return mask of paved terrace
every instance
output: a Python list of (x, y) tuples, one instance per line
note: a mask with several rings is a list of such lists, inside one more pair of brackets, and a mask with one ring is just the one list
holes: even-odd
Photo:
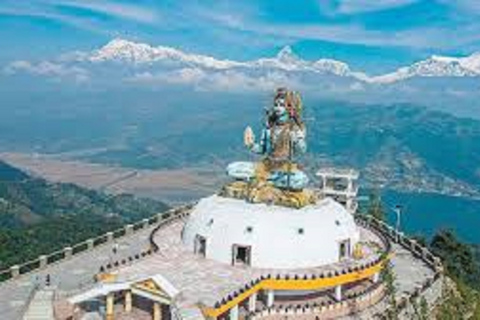
[[(159, 248), (158, 253), (139, 262), (118, 270), (118, 281), (132, 281), (154, 275), (159, 273), (170, 281), (182, 294), (176, 302), (179, 308), (191, 308), (196, 306), (199, 302), (207, 306), (211, 306), (252, 281), (269, 274), (274, 275), (289, 275), (293, 279), (296, 275), (302, 278), (306, 275), (335, 273), (333, 272), (344, 270), (349, 267), (355, 267), (365, 263), (372, 262), (381, 255), (372, 252), (364, 259), (357, 260), (349, 259), (335, 264), (314, 268), (292, 270), (251, 268), (227, 265), (195, 255), (182, 245), (180, 234), (185, 222), (178, 220), (166, 228), (163, 228), (156, 232), (154, 240)], [(369, 230), (361, 228), (361, 241), (367, 243), (375, 242), (377, 247), (381, 247), (382, 243), (378, 237)]]
[[(184, 222), (180, 220), (176, 220), (167, 227), (161, 228), (155, 233), (154, 241), (160, 246), (158, 252), (153, 255), (134, 261), (129, 265), (121, 266), (118, 270), (118, 281), (133, 280), (160, 273), (182, 292), (176, 303), (185, 311), (193, 310), (199, 302), (212, 306), (218, 301), (251, 281), (265, 274), (289, 274), (292, 278), (296, 275), (326, 273), (372, 261), (378, 258), (378, 254), (371, 253), (365, 260), (357, 261), (352, 260), (319, 268), (288, 270), (255, 269), (236, 267), (221, 264), (195, 256), (184, 248), (180, 240), (180, 235)], [(0, 284), (0, 313), (3, 319), (20, 319), (26, 310), (26, 305), (30, 300), (35, 288), (42, 285), (47, 274), (51, 277), (52, 286), (63, 296), (81, 292), (93, 286), (93, 278), (101, 267), (133, 256), (150, 248), (149, 237), (155, 227), (151, 225), (133, 234), (94, 248), (52, 265), (41, 271), (35, 271)], [(393, 261), (394, 271), (397, 276), (398, 297), (413, 293), (424, 280), (433, 278), (435, 272), (421, 260), (413, 255), (411, 250), (405, 250), (403, 246), (393, 245)], [(362, 228), (361, 237), (363, 242), (373, 241), (379, 243), (379, 238), (369, 230)], [(381, 303), (367, 311), (365, 319), (374, 314), (383, 310), (387, 307)], [(431, 294), (433, 302), (439, 295), (438, 291)], [(117, 253), (113, 253), (114, 246), (118, 248)]]
[[(100, 267), (110, 263), (131, 257), (141, 252), (149, 249), (149, 237), (155, 226), (150, 226), (137, 232), (130, 236), (125, 236), (109, 243), (101, 245), (91, 250), (73, 256), (69, 259), (50, 265), (46, 269), (39, 271), (35, 271), (21, 276), (16, 280), (10, 280), (4, 283), (0, 283), (0, 319), (9, 320), (21, 319), (26, 310), (27, 305), (34, 293), (34, 288), (44, 286), (46, 275), (50, 274), (51, 286), (61, 292), (77, 292), (92, 285), (94, 275), (98, 273)], [(117, 247), (117, 254), (113, 253), (113, 247)]]

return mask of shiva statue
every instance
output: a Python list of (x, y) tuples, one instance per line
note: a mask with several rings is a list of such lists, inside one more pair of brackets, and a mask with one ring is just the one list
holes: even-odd
[(244, 134), (244, 145), (254, 153), (262, 156), (262, 160), (256, 163), (250, 162), (233, 162), (227, 168), (227, 174), (236, 181), (225, 187), (222, 193), (228, 196), (246, 199), (255, 202), (271, 202), (288, 206), (301, 207), (311, 202), (312, 195), (305, 189), (309, 181), (307, 176), (298, 166), (294, 159), (298, 155), (305, 153), (307, 147), (306, 142), (306, 129), (302, 117), (303, 107), (299, 94), (280, 87), (276, 92), (272, 105), (266, 109), (261, 132), (257, 141), (251, 127), (246, 127)]

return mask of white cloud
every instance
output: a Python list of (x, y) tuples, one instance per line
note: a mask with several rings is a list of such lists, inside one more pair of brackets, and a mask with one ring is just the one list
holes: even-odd
[(110, 1), (79, 0), (50, 0), (51, 4), (90, 10), (96, 12), (112, 16), (149, 24), (157, 22), (158, 18), (156, 11), (135, 5), (122, 3), (118, 3)]
[(303, 86), (300, 82), (293, 79), (284, 72), (269, 72), (260, 76), (256, 75), (250, 75), (244, 72), (237, 70), (216, 71), (212, 70), (207, 71), (199, 68), (182, 68), (182, 69), (166, 72), (150, 73), (152, 72), (142, 72), (126, 79), (129, 82), (144, 84), (155, 85), (161, 84), (186, 85), (192, 86), (201, 91), (225, 91), (234, 92), (257, 91), (269, 91), (278, 86), (287, 86), (299, 88)]
[(252, 21), (246, 24), (243, 30), (271, 36), (279, 36), (288, 37), (292, 39), (302, 40), (306, 39), (328, 41), (339, 43), (387, 47), (404, 47), (420, 49), (447, 49), (449, 48), (456, 49), (460, 46), (468, 44), (480, 40), (480, 25), (475, 25), (465, 26), (460, 33), (458, 29), (435, 27), (423, 27), (414, 29), (398, 31), (384, 30), (377, 30), (367, 29), (360, 25), (356, 24), (338, 24), (334, 25), (330, 24), (266, 24)]
[(342, 0), (336, 9), (337, 13), (348, 14), (353, 14), (379, 11), (397, 8), (404, 6), (409, 5), (418, 1), (419, 0)]
[[(218, 25), (218, 29), (223, 28), (240, 32), (247, 33), (253, 37), (258, 37), (269, 40), (274, 39), (279, 43), (294, 43), (295, 41), (312, 40), (326, 41), (345, 44), (356, 44), (364, 46), (393, 47), (401, 47), (415, 49), (452, 49), (456, 50), (460, 47), (465, 47), (480, 41), (480, 25), (474, 11), (480, 14), (480, 0), (461, 0), (457, 1), (443, 0), (438, 0), (433, 6), (441, 2), (450, 6), (451, 11), (446, 18), (446, 23), (439, 24), (434, 21), (426, 21), (420, 26), (399, 25), (403, 28), (397, 30), (390, 28), (366, 28), (361, 19), (339, 21), (319, 18), (317, 23), (266, 22), (261, 12), (253, 12), (248, 8), (236, 7), (235, 17), (232, 17), (228, 11), (214, 7), (206, 13), (202, 12), (201, 17)], [(318, 0), (320, 11), (319, 15), (354, 15), (368, 12), (372, 13), (385, 10), (398, 8), (412, 4), (420, 0)]]
[(142, 83), (148, 83), (153, 84), (158, 83), (179, 84), (183, 84), (196, 85), (207, 77), (206, 73), (202, 70), (198, 68), (183, 68), (177, 70), (161, 72), (151, 73), (153, 72), (141, 72), (134, 75), (125, 79), (129, 82)]
[(82, 68), (75, 66), (68, 66), (61, 64), (51, 62), (47, 61), (43, 61), (36, 64), (26, 61), (19, 60), (11, 63), (5, 67), (4, 72), (10, 75), (21, 73), (26, 73), (41, 76), (46, 76), (59, 79), (60, 78), (69, 78), (74, 80), (78, 82), (83, 82), (89, 80), (89, 75), (88, 71)]

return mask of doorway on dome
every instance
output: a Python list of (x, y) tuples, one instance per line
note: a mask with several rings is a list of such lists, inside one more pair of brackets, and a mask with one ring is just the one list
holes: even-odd
[(206, 238), (200, 235), (196, 235), (195, 238), (194, 247), (194, 251), (195, 253), (204, 257), (206, 256)]
[(232, 265), (241, 265), (250, 266), (251, 260), (251, 246), (247, 246), (239, 245), (234, 244), (232, 248)]
[(348, 240), (341, 241), (339, 244), (339, 260), (342, 260), (347, 258), (350, 257), (350, 239), (346, 239)]

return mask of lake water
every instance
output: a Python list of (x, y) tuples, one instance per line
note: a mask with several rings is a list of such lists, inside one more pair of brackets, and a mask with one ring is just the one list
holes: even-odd
[[(401, 220), (401, 229), (410, 235), (419, 234), (430, 237), (439, 229), (446, 228), (453, 229), (459, 238), (470, 243), (480, 243), (480, 201), (434, 194), (417, 194), (386, 191), (382, 196), (383, 202), (393, 208), (397, 203), (404, 207)], [(395, 225), (396, 215), (392, 210), (389, 210), (388, 217), (391, 225)]]

